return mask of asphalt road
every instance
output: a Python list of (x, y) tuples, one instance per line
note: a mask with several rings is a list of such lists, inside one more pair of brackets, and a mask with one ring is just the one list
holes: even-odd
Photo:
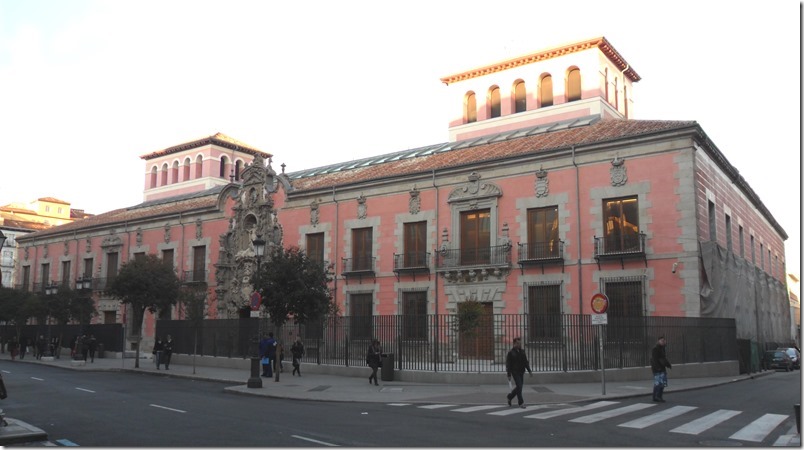
[[(769, 446), (794, 426), (793, 404), (801, 400), (801, 372), (779, 373), (744, 382), (668, 395), (666, 404), (647, 403), (644, 397), (616, 400), (602, 406), (594, 402), (583, 404), (539, 405), (522, 410), (501, 405), (444, 405), (376, 404), (300, 401), (231, 394), (222, 389), (229, 384), (133, 373), (81, 372), (51, 367), (0, 361), (9, 397), (0, 404), (7, 415), (46, 430), (51, 442), (83, 446), (148, 447), (302, 447), (347, 446), (396, 447), (563, 447)], [(729, 416), (712, 426), (713, 420)], [(588, 410), (572, 410), (581, 406)]]

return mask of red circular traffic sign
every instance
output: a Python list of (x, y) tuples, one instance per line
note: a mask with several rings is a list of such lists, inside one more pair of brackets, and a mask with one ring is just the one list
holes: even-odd
[(600, 293), (597, 293), (592, 296), (591, 301), (591, 307), (593, 311), (597, 314), (602, 314), (606, 312), (609, 305), (609, 301), (608, 297), (604, 294)]
[(254, 291), (251, 296), (250, 299), (250, 306), (252, 311), (258, 311), (260, 307), (261, 303), (261, 296), (258, 292)]

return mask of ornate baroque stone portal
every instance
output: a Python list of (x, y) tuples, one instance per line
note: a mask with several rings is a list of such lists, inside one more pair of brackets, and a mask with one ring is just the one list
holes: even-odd
[(277, 176), (269, 163), (266, 168), (263, 157), (256, 155), (252, 163), (242, 171), (243, 184), (233, 183), (224, 188), (219, 197), (219, 204), (222, 208), (228, 196), (235, 200), (227, 232), (219, 236), (220, 247), (218, 263), (216, 267), (217, 295), (218, 313), (220, 318), (236, 318), (244, 310), (248, 308), (248, 299), (253, 290), (251, 278), (256, 268), (256, 259), (252, 242), (259, 234), (266, 242), (266, 249), (263, 264), (269, 263), (268, 257), (275, 246), (282, 246), (283, 234), (274, 209), (274, 196), (281, 182), (287, 193), (291, 188), (288, 179), (283, 175)]

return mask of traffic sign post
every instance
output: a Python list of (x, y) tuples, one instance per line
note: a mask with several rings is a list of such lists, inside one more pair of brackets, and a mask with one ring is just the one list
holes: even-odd
[(609, 304), (609, 299), (604, 293), (595, 293), (591, 299), (591, 307), (594, 314), (591, 315), (591, 321), (594, 326), (596, 326), (599, 343), (599, 358), (601, 371), (602, 395), (606, 395), (605, 376), (604, 343), (605, 331), (602, 325), (607, 325), (607, 311)]

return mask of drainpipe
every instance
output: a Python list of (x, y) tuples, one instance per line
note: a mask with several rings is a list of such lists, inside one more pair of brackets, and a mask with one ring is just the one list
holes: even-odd
[(333, 302), (337, 305), (338, 282), (337, 271), (337, 265), (339, 244), (339, 228), (340, 224), (339, 217), (339, 205), (336, 196), (335, 185), (332, 188), (332, 198), (336, 208), (335, 211), (335, 230), (334, 261), (334, 275), (333, 279), (334, 285), (334, 294)]
[(580, 199), (579, 170), (576, 160), (575, 153), (575, 146), (573, 145), (571, 149), (572, 155), (572, 163), (575, 168), (576, 200), (577, 228), (577, 239), (578, 257), (577, 261), (578, 277), (578, 287), (579, 291), (578, 298), (579, 307), (578, 314), (583, 314), (583, 292), (582, 261), (581, 226), (581, 212)]
[[(439, 227), (439, 190), (435, 181), (435, 168), (432, 171), (432, 185), (435, 191), (435, 213), (436, 249), (437, 247), (437, 243)], [(435, 336), (439, 336), (439, 323), (438, 319), (439, 309), (439, 287), (438, 276), (436, 273), (434, 291), (435, 301), (435, 322), (434, 326), (435, 330)], [(437, 372), (439, 356), (439, 347), (438, 342), (436, 342), (434, 354), (434, 366)], [(434, 262), (436, 256), (434, 253)]]
[[(627, 99), (625, 93), (625, 84), (626, 86), (624, 73), (630, 68), (630, 64), (626, 64), (626, 68), (621, 71), (622, 86), (623, 92), (623, 99), (624, 111), (627, 111)], [(625, 119), (628, 119), (627, 115)]]

